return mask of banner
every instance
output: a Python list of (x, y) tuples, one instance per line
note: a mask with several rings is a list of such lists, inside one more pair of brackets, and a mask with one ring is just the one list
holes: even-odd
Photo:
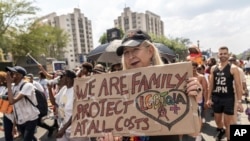
[(129, 136), (160, 135), (188, 134), (193, 133), (198, 129), (197, 104), (193, 96), (190, 97), (185, 93), (186, 79), (192, 76), (192, 64), (187, 62), (185, 63), (178, 63), (161, 66), (153, 66), (103, 74), (95, 75), (85, 78), (76, 78), (75, 80), (74, 87), (75, 95), (71, 129), (71, 137), (89, 137), (102, 136), (102, 133), (107, 132), (111, 132), (115, 135)]

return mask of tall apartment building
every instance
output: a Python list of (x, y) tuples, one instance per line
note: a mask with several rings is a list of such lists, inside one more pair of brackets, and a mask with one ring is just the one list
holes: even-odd
[(81, 64), (86, 58), (86, 54), (88, 54), (93, 48), (92, 27), (91, 21), (81, 13), (80, 9), (76, 8), (75, 8), (73, 13), (71, 13), (64, 15), (57, 16), (56, 13), (52, 13), (41, 18), (40, 19), (41, 22), (48, 24), (52, 26), (58, 27), (62, 29), (68, 33), (69, 35), (69, 41), (65, 49), (64, 50), (65, 52), (64, 57), (67, 62), (68, 62), (67, 66), (70, 70)]
[(147, 32), (155, 35), (162, 36), (164, 35), (164, 23), (159, 16), (149, 11), (146, 11), (145, 14), (143, 13), (132, 12), (129, 7), (125, 7), (127, 8), (124, 8), (124, 12), (118, 17), (119, 18), (114, 20), (115, 27), (120, 28), (125, 32), (131, 29), (141, 29)]

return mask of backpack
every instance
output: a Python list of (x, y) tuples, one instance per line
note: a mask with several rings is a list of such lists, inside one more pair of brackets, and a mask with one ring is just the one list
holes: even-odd
[[(35, 105), (34, 104), (27, 96), (23, 97), (30, 102), (34, 107), (37, 107), (40, 113), (39, 116), (39, 118), (41, 118), (47, 115), (48, 113), (48, 106), (47, 99), (44, 93), (41, 91), (35, 88), (35, 94), (37, 101), (37, 103), (39, 104)], [(26, 82), (25, 82), (21, 85), (20, 90), (21, 90), (23, 86)]]

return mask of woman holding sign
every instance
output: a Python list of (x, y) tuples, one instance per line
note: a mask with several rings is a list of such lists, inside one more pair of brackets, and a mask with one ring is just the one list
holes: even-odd
[[(122, 56), (122, 62), (123, 70), (133, 69), (137, 68), (146, 67), (154, 65), (162, 65), (164, 64), (161, 59), (160, 55), (157, 48), (153, 45), (151, 41), (151, 37), (146, 33), (141, 30), (132, 30), (127, 33), (127, 34), (123, 40), (121, 46), (117, 48), (116, 52), (118, 56)], [(154, 141), (162, 141), (164, 140), (179, 141), (179, 136), (177, 135), (169, 135), (167, 136), (161, 136), (139, 137), (123, 137), (123, 140), (128, 140), (126, 139), (131, 140), (137, 141), (135, 140)], [(192, 77), (187, 79), (186, 91), (189, 96), (195, 96), (201, 92), (201, 85), (198, 81), (197, 78)], [(117, 137), (112, 137), (109, 133), (104, 136), (104, 138), (99, 138), (99, 140), (111, 141), (118, 140), (122, 140), (122, 139)]]

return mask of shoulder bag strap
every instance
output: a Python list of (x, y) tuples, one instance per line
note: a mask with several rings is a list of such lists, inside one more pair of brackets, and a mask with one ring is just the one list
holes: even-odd
[[(13, 104), (13, 108), (15, 112), (14, 117), (16, 117), (16, 121), (18, 121), (17, 110), (16, 112), (15, 104)], [(21, 84), (21, 87), (20, 85), (19, 91), (21, 91), (21, 90), (25, 84), (27, 82), (23, 82), (25, 83)]]

